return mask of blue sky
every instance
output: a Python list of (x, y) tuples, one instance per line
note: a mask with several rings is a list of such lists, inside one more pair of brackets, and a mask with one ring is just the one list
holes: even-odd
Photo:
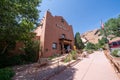
[(73, 26), (74, 34), (77, 32), (80, 32), (81, 34), (87, 31), (96, 29), (100, 28), (100, 21), (106, 22), (107, 20), (111, 18), (116, 17), (120, 14), (120, 0), (43, 0), (40, 7), (41, 12), (40, 14), (40, 18), (42, 18), (46, 11), (47, 10), (49, 9), (53, 16), (54, 15), (63, 16), (64, 18), (69, 24)]

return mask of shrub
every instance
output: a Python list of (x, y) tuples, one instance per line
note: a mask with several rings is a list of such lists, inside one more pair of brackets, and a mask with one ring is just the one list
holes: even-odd
[(5, 68), (3, 67), (10, 66), (19, 65), (24, 63), (24, 60), (23, 60), (21, 55), (8, 56), (4, 54), (2, 55), (0, 55), (0, 68)]
[(22, 61), (21, 55), (15, 55), (11, 57), (8, 57), (8, 61), (6, 62), (8, 62), (8, 66), (11, 65), (11, 66), (23, 64), (23, 59)]
[(3, 68), (5, 69), (0, 69), (0, 80), (13, 80), (11, 78), (14, 76), (15, 72), (10, 68)]
[(117, 54), (120, 58), (120, 49)]
[(89, 50), (92, 49), (93, 50), (97, 50), (97, 48), (95, 44), (89, 42), (89, 44), (88, 42), (85, 48)]
[(115, 50), (110, 54), (116, 57), (120, 57), (120, 50), (118, 49)]
[(7, 66), (21, 65), (21, 64), (33, 62), (37, 61), (39, 56), (39, 42), (37, 41), (31, 41), (30, 43), (29, 41), (23, 49), (25, 52), (25, 54), (17, 54), (16, 52), (17, 55), (10, 56), (7, 54), (0, 54), (0, 68), (3, 68)]
[(26, 61), (31, 62), (36, 62), (38, 60), (39, 54), (39, 41), (35, 40), (37, 41), (33, 40), (35, 41), (31, 41), (26, 44), (24, 48), (25, 54), (24, 56)]
[(77, 58), (77, 52), (72, 50), (71, 52), (72, 58), (72, 59), (76, 60)]
[(67, 54), (69, 55), (65, 58), (64, 62), (68, 62), (72, 60), (72, 55), (71, 54)]
[(78, 56), (77, 57), (77, 52), (73, 50), (72, 50), (65, 59), (64, 62), (68, 62), (72, 60), (76, 60)]

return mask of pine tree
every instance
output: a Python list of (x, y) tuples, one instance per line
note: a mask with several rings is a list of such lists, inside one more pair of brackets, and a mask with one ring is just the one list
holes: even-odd
[(84, 44), (81, 39), (80, 34), (78, 31), (75, 35), (75, 45), (77, 49), (83, 49), (84, 48)]

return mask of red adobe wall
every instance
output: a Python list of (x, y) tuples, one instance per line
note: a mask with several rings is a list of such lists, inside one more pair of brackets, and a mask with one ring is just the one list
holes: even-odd
[[(72, 28), (71, 24), (70, 26), (64, 19), (64, 22), (63, 22), (60, 20), (64, 18), (60, 16), (52, 16), (50, 12), (48, 11), (47, 10), (46, 17), (46, 22), (44, 28), (45, 26), (45, 30), (44, 43), (44, 57), (47, 57), (53, 55), (51, 54), (59, 53), (59, 55), (61, 51), (60, 48), (61, 46), (58, 44), (60, 43), (59, 40), (60, 39), (62, 34), (65, 34), (66, 38), (72, 40), (72, 46), (74, 46), (74, 36)], [(52, 49), (52, 46), (53, 42), (57, 43), (57, 49)]]

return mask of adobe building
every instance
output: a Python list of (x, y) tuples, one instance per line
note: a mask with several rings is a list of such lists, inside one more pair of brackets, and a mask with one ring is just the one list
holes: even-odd
[(73, 49), (74, 43), (74, 36), (72, 26), (67, 23), (62, 16), (52, 16), (52, 15), (48, 10), (45, 15), (41, 21), (40, 24), (39, 28), (38, 26), (37, 29), (33, 32), (35, 32), (37, 37), (41, 37), (39, 38), (40, 42), (40, 45), (41, 49), (40, 56), (44, 57), (48, 57), (53, 55), (56, 54), (65, 54), (67, 49), (70, 48), (68, 49)]

